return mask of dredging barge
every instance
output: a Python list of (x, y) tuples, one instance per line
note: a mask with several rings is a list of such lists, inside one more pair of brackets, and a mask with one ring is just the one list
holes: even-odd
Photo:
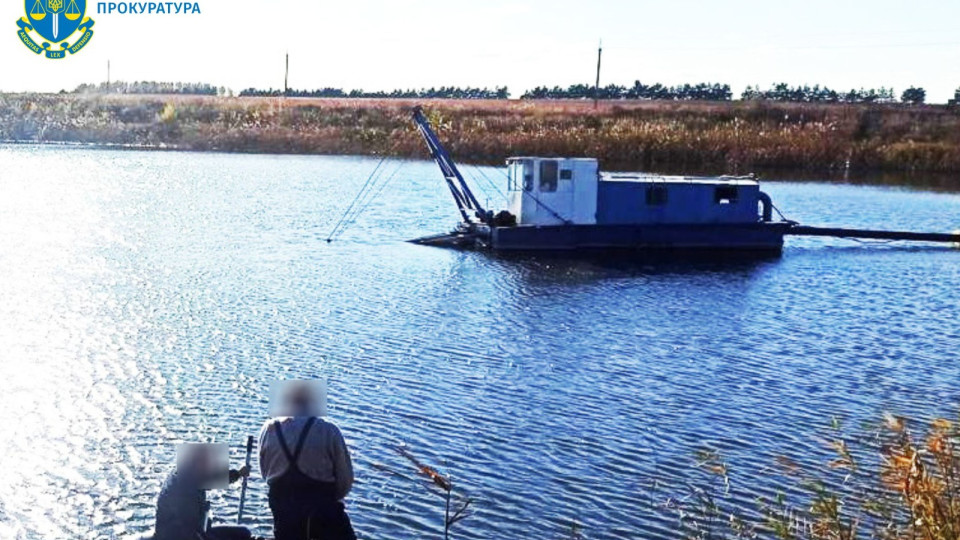
[(489, 249), (506, 252), (692, 252), (709, 251), (762, 254), (780, 254), (787, 235), (937, 242), (960, 244), (960, 234), (810, 227), (785, 219), (773, 220), (774, 204), (753, 176), (685, 177), (644, 174), (601, 173), (596, 158), (512, 157), (507, 160), (508, 208), (496, 213), (482, 207), (419, 107), (414, 108), (413, 119), (441, 171), (463, 221), (452, 232), (415, 239), (414, 243), (434, 246)]

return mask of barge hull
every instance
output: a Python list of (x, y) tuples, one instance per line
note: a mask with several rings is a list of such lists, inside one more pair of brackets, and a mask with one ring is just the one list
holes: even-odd
[(719, 251), (778, 254), (782, 251), (784, 236), (791, 226), (784, 222), (759, 222), (751, 224), (676, 224), (654, 225), (572, 225), (497, 227), (492, 229), (490, 243), (494, 250), (507, 252), (521, 252), (618, 251)]

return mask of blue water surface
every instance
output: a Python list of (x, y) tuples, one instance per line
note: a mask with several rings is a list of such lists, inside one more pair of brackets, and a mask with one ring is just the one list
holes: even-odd
[[(675, 505), (708, 479), (697, 466), (697, 450), (718, 451), (729, 467), (731, 502), (744, 505), (784, 487), (784, 479), (770, 471), (777, 455), (815, 464), (829, 455), (823, 439), (833, 416), (853, 427), (892, 411), (920, 418), (956, 414), (960, 403), (960, 251), (935, 245), (861, 244), (841, 239), (789, 238), (782, 258), (750, 262), (598, 261), (498, 257), (407, 244), (409, 238), (449, 230), (458, 218), (433, 163), (409, 161), (334, 243), (325, 242), (332, 228), (377, 164), (377, 158), (230, 155), (0, 145), (0, 538), (131, 538), (151, 530), (155, 497), (174, 460), (176, 442), (228, 442), (239, 464), (244, 441), (266, 419), (269, 382), (284, 378), (328, 378), (330, 415), (343, 429), (355, 458), (357, 481), (347, 507), (362, 538), (438, 538), (443, 501), (412, 479), (414, 470), (394, 449), (399, 443), (452, 477), (458, 490), (473, 498), (474, 515), (457, 525), (457, 538), (642, 538), (683, 536)], [(786, 216), (806, 224), (944, 231), (960, 228), (960, 195), (893, 188), (772, 181), (763, 186)], [(265, 484), (254, 474), (247, 503), (247, 522), (259, 535), (271, 534)], [(482, 175), (502, 188), (506, 182), (498, 169), (466, 167), (493, 207), (503, 201)], [(214, 515), (229, 522), (236, 517), (239, 489), (211, 493)]]

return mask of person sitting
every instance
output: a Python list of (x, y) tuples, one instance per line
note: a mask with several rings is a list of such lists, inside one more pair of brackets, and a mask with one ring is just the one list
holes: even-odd
[(261, 429), (259, 440), (260, 468), (269, 488), (268, 497), (274, 520), (275, 540), (354, 540), (356, 537), (342, 501), (351, 489), (354, 478), (349, 452), (339, 427), (318, 417), (323, 414), (322, 396), (311, 382), (298, 381), (286, 383), (281, 393), (279, 407), (274, 407), (278, 416), (267, 421)]
[(154, 540), (250, 540), (251, 532), (243, 527), (229, 527), (225, 526), (209, 527), (207, 521), (209, 506), (205, 491), (225, 482), (231, 483), (250, 474), (249, 465), (237, 470), (226, 471), (226, 460), (219, 461), (216, 454), (219, 450), (226, 458), (226, 447), (222, 445), (191, 444), (178, 447), (178, 466), (167, 478), (158, 497)]

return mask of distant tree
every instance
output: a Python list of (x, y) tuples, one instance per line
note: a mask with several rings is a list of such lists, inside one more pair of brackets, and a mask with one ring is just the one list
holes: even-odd
[(759, 87), (755, 87), (748, 85), (745, 89), (741, 94), (741, 100), (752, 100), (761, 99), (761, 93)]
[(910, 104), (921, 104), (925, 102), (926, 94), (924, 88), (911, 87), (904, 91), (900, 98), (902, 102)]
[(953, 107), (960, 106), (960, 88), (958, 88), (955, 92), (953, 99), (952, 99), (948, 101), (948, 105)]

